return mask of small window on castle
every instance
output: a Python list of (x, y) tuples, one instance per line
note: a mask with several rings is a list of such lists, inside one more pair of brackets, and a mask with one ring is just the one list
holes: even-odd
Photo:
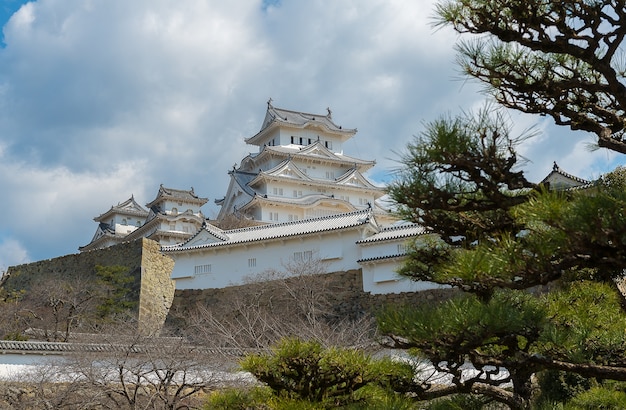
[(127, 225), (127, 220), (126, 219), (122, 219), (122, 225)]
[(291, 136), (290, 140), (291, 144), (295, 144), (295, 137), (293, 136)]
[(177, 215), (178, 213), (178, 209), (174, 207), (175, 208), (172, 208), (171, 212), (173, 215)]
[(202, 274), (206, 274), (211, 273), (212, 268), (211, 264), (206, 264), (202, 265), (198, 265), (194, 267), (194, 274), (197, 275)]
[(304, 139), (305, 138), (301, 137), (299, 139), (299, 145), (304, 145)]
[(136, 226), (139, 227), (142, 225), (141, 221), (138, 220), (136, 223)]
[(303, 253), (301, 252), (294, 252), (293, 256), (293, 260), (296, 262), (302, 262), (303, 260)]
[(251, 268), (256, 267), (256, 258), (249, 258), (248, 261), (248, 266)]
[(312, 142), (311, 138), (308, 138), (308, 144), (310, 145)]
[(176, 225), (174, 224), (170, 224), (169, 226), (169, 230), (173, 231), (176, 230)]
[(402, 254), (406, 253), (406, 245), (404, 244), (398, 244), (397, 246), (397, 250), (398, 254)]

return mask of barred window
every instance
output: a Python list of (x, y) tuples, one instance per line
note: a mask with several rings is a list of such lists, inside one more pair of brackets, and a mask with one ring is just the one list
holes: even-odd
[(195, 275), (211, 273), (212, 266), (210, 265), (212, 264), (205, 264), (203, 265), (198, 265), (194, 267), (194, 273)]

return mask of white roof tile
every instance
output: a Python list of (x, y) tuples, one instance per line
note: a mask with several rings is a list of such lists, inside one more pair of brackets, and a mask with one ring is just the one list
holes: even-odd
[(357, 243), (363, 244), (388, 240), (394, 240), (413, 237), (430, 233), (423, 226), (416, 224), (404, 224), (401, 225), (383, 228), (381, 231), (367, 238), (358, 241)]
[(162, 251), (167, 252), (180, 252), (206, 248), (223, 246), (297, 236), (336, 230), (346, 229), (363, 225), (370, 223), (372, 219), (372, 213), (371, 209), (367, 209), (358, 211), (312, 219), (303, 220), (285, 223), (274, 224), (230, 230), (220, 232), (228, 239), (220, 241), (215, 241), (214, 230), (210, 231), (213, 240), (209, 242), (191, 246), (186, 245), (203, 232), (199, 232), (183, 244), (162, 247)]

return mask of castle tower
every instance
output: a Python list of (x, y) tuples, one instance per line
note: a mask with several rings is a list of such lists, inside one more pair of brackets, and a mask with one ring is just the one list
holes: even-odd
[(205, 216), (201, 213), (201, 208), (209, 199), (196, 196), (193, 187), (189, 190), (181, 190), (160, 186), (155, 199), (147, 204), (149, 212), (145, 222), (140, 228), (128, 235), (127, 240), (132, 240), (144, 237), (158, 242), (162, 245), (171, 245), (185, 241), (200, 230), (205, 221)]
[(201, 229), (206, 219), (200, 209), (209, 199), (196, 196), (193, 188), (186, 190), (167, 188), (161, 185), (155, 199), (146, 205), (148, 210), (140, 206), (133, 197), (124, 202), (117, 205), (94, 219), (99, 225), (90, 243), (78, 248), (81, 252), (108, 247), (124, 241), (130, 241), (144, 237), (158, 242), (162, 245), (171, 245), (185, 241)]
[(80, 252), (96, 249), (108, 247), (127, 240), (127, 236), (142, 226), (148, 216), (149, 212), (136, 202), (133, 195), (128, 200), (111, 207), (109, 210), (94, 218), (94, 221), (98, 222), (98, 227), (90, 243), (79, 248)]
[(258, 146), (258, 151), (247, 156), (229, 172), (230, 183), (225, 197), (215, 201), (221, 208), (217, 218), (218, 222), (232, 214), (262, 223), (286, 222), (351, 212), (372, 207), (377, 214), (389, 216), (387, 212), (378, 207), (374, 202), (384, 194), (384, 188), (373, 185), (362, 174), (375, 165), (375, 161), (356, 158), (343, 154), (344, 143), (354, 136), (358, 130), (342, 128), (333, 121), (330, 109), (324, 114), (314, 114), (277, 108), (273, 106), (270, 99), (260, 131), (255, 135), (245, 140), (248, 145)]

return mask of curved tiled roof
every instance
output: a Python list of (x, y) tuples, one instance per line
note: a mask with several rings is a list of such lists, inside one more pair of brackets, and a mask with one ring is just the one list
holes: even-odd
[(593, 181), (589, 181), (566, 172), (561, 169), (556, 162), (554, 162), (552, 171), (539, 183), (542, 184), (546, 184), (554, 175), (558, 175), (565, 178), (570, 180), (574, 183), (572, 186), (568, 186), (560, 188), (568, 190), (579, 189), (585, 188), (593, 186), (594, 182)]
[(345, 190), (347, 189), (360, 192), (367, 191), (377, 193), (381, 196), (384, 195), (385, 188), (375, 186), (371, 183), (357, 171), (358, 175), (357, 178), (363, 184), (360, 185), (345, 183), (351, 176), (355, 175), (355, 171), (349, 171), (335, 179), (329, 180), (316, 178), (312, 178), (305, 174), (305, 179), (300, 179), (293, 177), (282, 175), (278, 175), (269, 172), (261, 172), (250, 182), (248, 186), (253, 185), (260, 181), (265, 180), (283, 181), (288, 182), (296, 181), (301, 184), (318, 187), (329, 188), (333, 188)]
[(105, 219), (107, 219), (110, 215), (117, 214), (132, 216), (142, 217), (146, 217), (148, 215), (148, 211), (145, 209), (135, 201), (134, 196), (131, 196), (128, 200), (111, 207), (109, 210), (94, 218), (95, 221), (100, 222)]
[[(311, 177), (304, 173), (294, 164), (292, 164), (292, 160), (289, 158), (284, 160), (273, 168), (264, 171), (260, 171), (255, 178), (248, 183), (249, 187), (253, 185), (257, 182), (266, 177), (277, 178), (283, 178), (291, 180), (299, 180), (308, 182), (313, 181)], [(282, 172), (288, 169), (293, 173), (293, 176), (287, 176)]]
[(260, 130), (257, 134), (245, 140), (246, 143), (251, 144), (258, 143), (260, 138), (269, 127), (273, 124), (280, 123), (278, 124), (299, 128), (305, 128), (311, 126), (317, 126), (325, 129), (334, 134), (345, 134), (348, 138), (356, 133), (357, 129), (346, 129), (334, 123), (332, 119), (332, 114), (329, 108), (326, 115), (309, 113), (278, 108), (273, 106), (269, 100), (266, 115)]
[[(372, 189), (384, 192), (385, 188), (375, 186), (366, 178), (363, 175), (357, 168), (352, 168), (352, 169), (337, 178), (336, 178), (335, 182), (343, 187), (348, 185), (352, 187), (361, 188)], [(350, 184), (349, 180), (353, 178), (360, 182), (360, 185)]]
[(329, 195), (320, 193), (318, 194), (311, 194), (296, 198), (275, 196), (267, 197), (259, 195), (255, 195), (249, 202), (238, 208), (239, 211), (244, 210), (259, 202), (263, 202), (273, 204), (282, 204), (303, 206), (310, 207), (317, 206), (319, 203), (324, 201), (332, 203), (341, 203), (346, 205), (350, 209), (355, 209), (357, 208), (346, 200), (339, 199)]
[(400, 254), (388, 255), (378, 256), (369, 258), (365, 258), (357, 260), (357, 263), (363, 263), (380, 261), (385, 260), (402, 259), (406, 257), (408, 253), (398, 253)]
[(330, 162), (335, 162), (345, 164), (345, 163), (352, 164), (373, 166), (377, 162), (374, 160), (365, 160), (349, 156), (344, 154), (331, 152), (320, 144), (321, 147), (333, 155), (318, 155), (308, 152), (312, 150), (307, 148), (319, 143), (317, 141), (310, 146), (306, 147), (280, 146), (264, 146), (261, 152), (249, 155), (249, 157), (255, 159), (265, 152), (269, 153), (308, 159), (312, 158), (324, 160)]
[(379, 232), (367, 238), (358, 241), (357, 244), (363, 244), (388, 240), (394, 240), (412, 237), (431, 233), (422, 226), (417, 224), (403, 224), (384, 228)]
[(206, 198), (201, 198), (196, 195), (194, 191), (193, 187), (189, 190), (182, 190), (164, 187), (161, 183), (159, 190), (155, 199), (145, 206), (151, 207), (161, 201), (166, 199), (170, 199), (177, 200), (182, 202), (200, 204), (198, 205), (203, 205), (209, 200)]
[[(75, 343), (55, 342), (33, 341), (14, 341), (0, 340), (0, 353), (45, 354), (62, 354), (74, 352), (86, 352), (90, 353), (111, 352), (121, 352), (142, 353), (160, 351), (166, 350), (171, 344), (157, 344), (153, 345), (127, 344), (91, 343)], [(184, 347), (190, 352), (223, 353), (239, 356), (255, 350), (253, 349), (223, 348), (210, 348), (199, 346), (185, 345)]]
[(237, 170), (234, 170), (229, 172), (233, 177), (235, 181), (243, 191), (252, 196), (255, 195), (255, 192), (249, 185), (250, 182), (255, 179), (258, 174), (257, 173), (245, 172)]
[(200, 244), (201, 245), (186, 246), (202, 232), (199, 232), (183, 244), (161, 247), (162, 252), (177, 252), (222, 246), (239, 244), (306, 235), (336, 230), (340, 230), (360, 226), (373, 222), (371, 209), (367, 209), (353, 212), (317, 218), (284, 223), (271, 224), (259, 226), (235, 229), (221, 232), (229, 239), (223, 241)]

